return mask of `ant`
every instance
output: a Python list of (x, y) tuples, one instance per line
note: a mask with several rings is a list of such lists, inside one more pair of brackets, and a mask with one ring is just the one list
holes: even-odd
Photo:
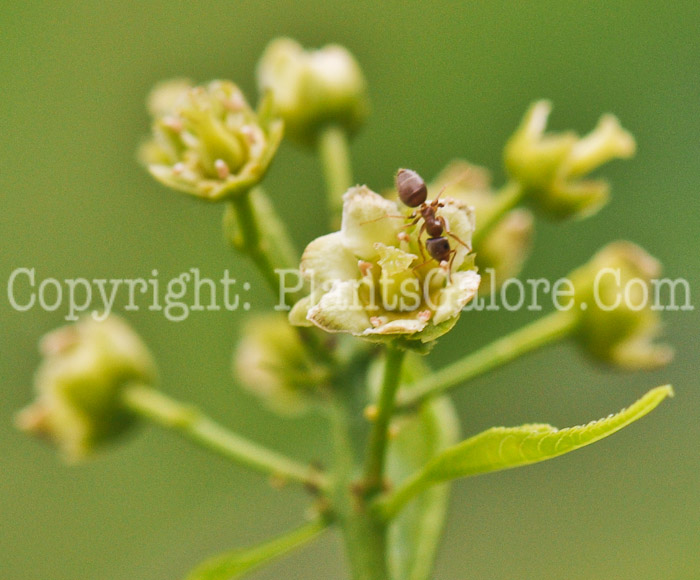
[[(445, 186), (432, 202), (426, 203), (428, 193), (426, 184), (417, 172), (409, 169), (399, 169), (395, 178), (395, 184), (398, 195), (402, 203), (416, 210), (407, 218), (414, 220), (408, 225), (416, 225), (422, 217), (423, 222), (418, 235), (419, 240), (424, 231), (429, 235), (424, 245), (429, 255), (439, 263), (450, 261), (450, 265), (456, 254), (456, 250), (451, 247), (448, 239), (443, 234), (449, 235), (470, 251), (470, 247), (456, 236), (449, 231), (445, 219), (437, 214), (437, 209), (445, 206), (439, 199)], [(422, 252), (422, 243), (420, 247)]]

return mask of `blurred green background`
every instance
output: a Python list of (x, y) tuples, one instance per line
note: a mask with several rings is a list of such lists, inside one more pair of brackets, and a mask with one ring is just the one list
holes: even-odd
[[(106, 2), (12, 2), (0, 7), (0, 196), (0, 355), (0, 568), (5, 579), (173, 580), (211, 552), (259, 541), (297, 524), (308, 500), (294, 489), (271, 490), (258, 475), (233, 467), (156, 428), (146, 428), (87, 465), (66, 468), (51, 449), (14, 431), (12, 415), (30, 400), (38, 337), (62, 323), (65, 312), (12, 311), (4, 289), (13, 268), (35, 267), (39, 278), (135, 278), (159, 269), (161, 281), (194, 267), (215, 278), (226, 268), (253, 285), (251, 301), (258, 311), (270, 308), (261, 279), (222, 243), (220, 209), (161, 188), (137, 164), (134, 151), (149, 127), (143, 100), (154, 82), (172, 77), (231, 78), (254, 100), (254, 65), (268, 40), (286, 34), (312, 47), (335, 41), (350, 47), (363, 65), (370, 84), (374, 115), (352, 146), (356, 179), (377, 189), (388, 185), (397, 166), (409, 166), (430, 177), (458, 156), (491, 167), (501, 181), (500, 148), (532, 100), (546, 96), (554, 101), (552, 128), (588, 131), (602, 112), (613, 111), (638, 138), (639, 155), (604, 170), (613, 185), (613, 200), (595, 219), (555, 226), (538, 222), (535, 252), (523, 275), (559, 278), (605, 243), (622, 237), (639, 243), (664, 263), (666, 275), (689, 279), (696, 308), (699, 300), (700, 132), (699, 3), (695, 0), (668, 2), (372, 2), (368, 1)], [(480, 379), (454, 395), (466, 434), (494, 425), (544, 421), (562, 426), (583, 422), (622, 408), (653, 386), (672, 381), (678, 395), (647, 418), (609, 440), (552, 462), (460, 482), (455, 486), (446, 537), (435, 574), (436, 579), (682, 580), (700, 577), (700, 472), (699, 313), (666, 312), (666, 337), (678, 349), (674, 363), (659, 372), (625, 374), (594, 366), (569, 344), (549, 348)], [(231, 351), (246, 313), (193, 313), (184, 323), (168, 322), (160, 312), (124, 313), (157, 353), (165, 391), (196, 402), (242, 433), (304, 459), (329, 457), (326, 426), (322, 418), (277, 419), (237, 388), (229, 372)], [(266, 183), (300, 246), (326, 231), (316, 209), (324, 200), (319, 164), (313, 156), (284, 144)], [(438, 366), (536, 317), (526, 312), (467, 314), (435, 350), (433, 361)], [(258, 579), (327, 579), (344, 577), (341, 543), (332, 535), (257, 574)]]

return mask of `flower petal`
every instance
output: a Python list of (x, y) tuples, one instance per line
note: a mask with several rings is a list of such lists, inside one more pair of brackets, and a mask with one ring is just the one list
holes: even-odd
[(360, 272), (357, 258), (343, 245), (343, 237), (341, 232), (335, 232), (318, 238), (309, 243), (303, 254), (301, 262), (301, 271), (305, 278), (312, 281), (312, 286), (321, 285), (329, 281), (344, 280), (355, 280), (360, 278)]
[(438, 293), (435, 313), (433, 317), (433, 323), (437, 325), (448, 319), (458, 316), (462, 309), (476, 294), (478, 290), (480, 281), (480, 276), (475, 272), (471, 270), (459, 272), (453, 272), (451, 276), (451, 282), (443, 289)]
[(389, 246), (397, 245), (397, 236), (401, 231), (405, 221), (396, 217), (402, 216), (396, 203), (385, 199), (365, 186), (358, 186), (350, 189), (344, 196), (344, 202), (341, 232), (343, 236), (343, 243), (348, 250), (361, 259), (373, 261), (378, 258), (378, 253), (374, 246), (376, 242)]
[(362, 333), (364, 336), (373, 335), (402, 334), (413, 334), (421, 331), (427, 326), (427, 321), (421, 320), (417, 318), (402, 318), (400, 319), (392, 320), (384, 323), (376, 327), (368, 328)]
[(307, 319), (324, 330), (331, 332), (348, 332), (358, 335), (371, 326), (369, 317), (361, 303), (358, 296), (358, 282), (354, 281), (336, 281), (328, 292), (324, 294), (317, 303), (308, 310)]

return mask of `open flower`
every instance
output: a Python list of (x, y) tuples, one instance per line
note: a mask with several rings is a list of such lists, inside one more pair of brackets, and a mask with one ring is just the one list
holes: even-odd
[(474, 217), (470, 207), (446, 197), (437, 208), (437, 215), (446, 221), (444, 236), (450, 247), (448, 258), (439, 262), (426, 250), (427, 237), (422, 218), (416, 219), (403, 215), (396, 202), (385, 199), (364, 186), (357, 186), (345, 193), (341, 231), (315, 239), (307, 247), (301, 260), (301, 272), (310, 283), (311, 293), (295, 305), (289, 316), (293, 324), (313, 324), (329, 332), (344, 332), (376, 341), (395, 340), (428, 342), (447, 332), (456, 322), (462, 309), (476, 295), (480, 279), (474, 268), (469, 246), (474, 226)]
[[(534, 227), (534, 217), (529, 210), (519, 208), (507, 212), (474, 246), (476, 261), (481, 277), (480, 293), (485, 294), (498, 287), (506, 280), (518, 275), (531, 250)], [(455, 160), (449, 164), (436, 178), (429, 188), (432, 193), (443, 191), (442, 195), (465, 203), (474, 208), (477, 218), (475, 231), (478, 232), (480, 223), (487, 222), (498, 204), (498, 197), (492, 190), (490, 173), (485, 169), (462, 160)]]
[(121, 434), (132, 424), (132, 417), (122, 404), (121, 393), (130, 384), (152, 384), (156, 377), (156, 370), (150, 354), (141, 340), (125, 322), (113, 315), (100, 322), (88, 317), (73, 325), (62, 327), (46, 335), (40, 345), (44, 360), (36, 375), (35, 382), (37, 400), (18, 414), (17, 422), (19, 427), (26, 432), (46, 437), (58, 446), (68, 461), (77, 461), (88, 455), (98, 446)]
[(518, 129), (508, 142), (505, 149), (505, 164), (509, 175), (525, 189), (524, 193), (534, 205), (553, 218), (584, 217), (598, 211), (608, 201), (609, 189), (608, 182), (581, 178), (605, 163), (616, 158), (630, 158), (635, 152), (636, 146), (633, 136), (623, 129), (614, 115), (603, 115), (594, 130), (582, 138), (572, 132), (546, 135), (545, 130), (551, 107), (549, 101), (538, 101), (531, 106)]
[(282, 122), (271, 115), (269, 100), (262, 104), (259, 112), (253, 111), (236, 85), (226, 81), (214, 81), (205, 86), (193, 87), (187, 81), (175, 80), (156, 87), (149, 98), (149, 107), (154, 118), (152, 139), (142, 146), (140, 153), (150, 172), (158, 181), (172, 188), (186, 192), (206, 200), (217, 201), (248, 191), (263, 178), (282, 138), (283, 129)]
[(576, 306), (581, 312), (577, 338), (592, 355), (609, 363), (628, 369), (653, 369), (667, 364), (674, 354), (671, 347), (653, 342), (661, 328), (659, 312), (653, 309), (651, 281), (658, 278), (661, 272), (661, 264), (641, 248), (630, 242), (621, 241), (612, 243), (603, 248), (586, 264), (573, 272), (570, 277), (575, 289)]

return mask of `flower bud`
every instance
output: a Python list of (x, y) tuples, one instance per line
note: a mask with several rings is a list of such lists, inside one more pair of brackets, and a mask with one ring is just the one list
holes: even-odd
[(39, 345), (44, 358), (35, 378), (36, 401), (18, 414), (16, 423), (23, 431), (46, 437), (56, 445), (68, 461), (75, 462), (87, 456), (97, 447), (123, 433), (132, 424), (132, 417), (120, 402), (123, 389), (130, 384), (152, 384), (156, 378), (156, 370), (150, 354), (138, 336), (119, 318), (112, 316), (101, 322), (88, 318), (47, 334)]
[[(523, 209), (516, 209), (509, 212), (474, 245), (477, 266), (481, 275), (480, 294), (487, 294), (494, 288), (498, 288), (505, 280), (517, 276), (530, 253), (534, 231), (534, 218), (530, 211)], [(488, 217), (498, 204), (497, 197), (491, 187), (491, 178), (489, 172), (485, 169), (458, 159), (450, 163), (438, 176), (429, 189), (434, 193), (442, 191), (441, 199), (453, 198), (473, 207), (476, 215), (476, 231), (479, 232), (479, 224), (488, 221)], [(492, 285), (491, 275), (496, 279)]]
[(205, 86), (193, 87), (187, 81), (177, 80), (156, 86), (149, 99), (149, 109), (154, 118), (152, 139), (144, 144), (140, 151), (141, 158), (155, 178), (165, 185), (210, 201), (222, 200), (248, 191), (263, 178), (282, 138), (282, 122), (272, 117), (268, 105), (262, 103), (258, 114), (250, 108), (240, 90), (232, 83), (225, 81), (214, 81)]
[(286, 133), (292, 139), (304, 145), (313, 145), (325, 125), (338, 125), (353, 134), (362, 124), (368, 112), (368, 99), (366, 93), (366, 83), (361, 69), (349, 51), (339, 45), (329, 45), (315, 51), (306, 51), (296, 41), (286, 38), (280, 38), (270, 43), (261, 58), (257, 69), (258, 83), (261, 91), (270, 91), (274, 103), (273, 110), (284, 119)]
[(653, 294), (650, 282), (660, 276), (661, 264), (639, 247), (629, 242), (620, 241), (608, 245), (598, 252), (589, 263), (574, 271), (570, 276), (575, 289), (575, 307), (581, 311), (577, 337), (592, 355), (611, 364), (630, 369), (652, 369), (665, 365), (672, 359), (673, 351), (669, 346), (652, 343), (661, 329), (659, 313), (651, 309)]
[(531, 202), (551, 217), (558, 219), (587, 216), (596, 212), (606, 203), (609, 195), (609, 186), (605, 181), (579, 179), (614, 158), (629, 158), (634, 154), (636, 146), (633, 136), (623, 129), (613, 115), (604, 115), (594, 130), (582, 138), (571, 132), (556, 134), (545, 134), (545, 128), (552, 105), (547, 101), (539, 101), (532, 105), (519, 128), (505, 146), (505, 166), (512, 179), (518, 182)]
[(325, 370), (308, 357), (308, 351), (301, 342), (299, 335), (282, 316), (275, 314), (253, 317), (247, 325), (234, 357), (234, 369), (243, 386), (253, 394), (260, 398), (273, 410), (282, 414), (295, 414), (307, 410), (319, 388), (328, 378)]

